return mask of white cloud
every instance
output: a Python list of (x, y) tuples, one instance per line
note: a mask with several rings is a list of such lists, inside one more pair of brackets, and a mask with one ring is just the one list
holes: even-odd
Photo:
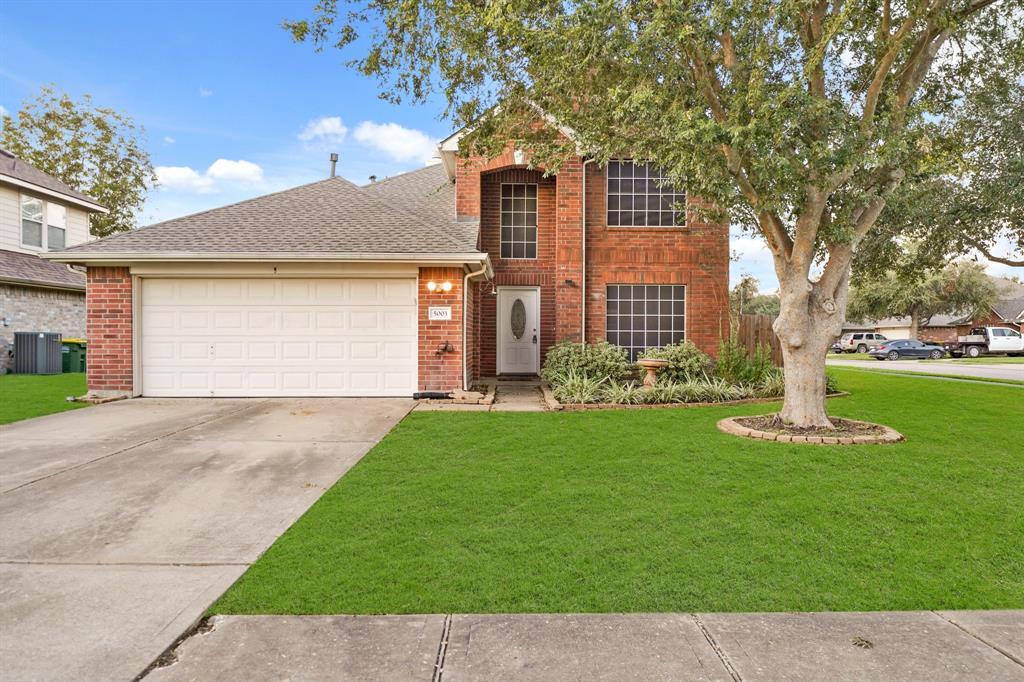
[(263, 180), (263, 170), (258, 164), (243, 160), (234, 161), (225, 159), (217, 159), (207, 170), (206, 175), (215, 180), (248, 184), (254, 184)]
[(363, 121), (354, 132), (354, 138), (358, 141), (388, 154), (394, 161), (419, 161), (426, 163), (436, 155), (436, 142), (427, 135), (421, 131), (404, 127), (395, 123), (386, 123), (382, 124), (371, 121)]
[(189, 167), (177, 166), (157, 166), (155, 169), (160, 187), (166, 189), (180, 189), (205, 193), (213, 191), (213, 180)]
[(302, 131), (297, 136), (300, 141), (307, 142), (319, 141), (340, 143), (343, 142), (348, 132), (348, 128), (344, 124), (341, 118), (336, 116), (332, 117), (325, 116), (314, 120), (310, 120)]
[(0, 105), (0, 117), (9, 115), (11, 113), (2, 105)]
[(213, 96), (214, 92), (213, 90), (200, 86), (198, 90), (199, 96), (204, 98), (208, 97)]
[(257, 164), (243, 160), (216, 159), (203, 174), (188, 166), (157, 166), (155, 170), (158, 177), (159, 184), (162, 189), (172, 189), (205, 194), (219, 191), (222, 185), (245, 186), (257, 185), (263, 181), (263, 169)]
[(169, 145), (170, 144), (174, 144), (176, 140), (172, 137), (170, 136), (165, 136), (163, 139), (164, 143)]

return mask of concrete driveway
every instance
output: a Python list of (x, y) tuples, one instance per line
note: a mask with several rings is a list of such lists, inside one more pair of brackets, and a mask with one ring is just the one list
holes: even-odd
[(412, 408), (413, 401), (396, 399), (165, 400), (137, 399), (48, 416), (0, 427), (0, 674), (6, 680), (131, 680), (203, 614), (206, 608), (288, 527)]

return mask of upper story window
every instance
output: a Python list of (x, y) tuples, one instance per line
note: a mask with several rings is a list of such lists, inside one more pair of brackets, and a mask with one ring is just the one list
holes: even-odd
[(46, 214), (47, 220), (47, 248), (50, 250), (56, 250), (65, 248), (66, 242), (67, 218), (67, 209), (65, 206), (48, 202)]
[(613, 227), (662, 227), (681, 226), (685, 224), (686, 193), (684, 189), (678, 189), (665, 184), (665, 177), (660, 168), (648, 162), (637, 162), (627, 159), (610, 161), (607, 168), (607, 225)]
[(501, 212), (500, 223), (501, 235), (500, 254), (502, 259), (535, 259), (537, 255), (537, 184), (519, 184), (507, 183), (501, 185)]
[(21, 200), (21, 242), (25, 246), (43, 249), (43, 243), (44, 201), (31, 197), (22, 195)]
[(22, 195), (21, 200), (21, 246), (36, 249), (57, 250), (65, 248), (67, 244), (68, 210), (65, 205), (42, 200), (32, 196)]

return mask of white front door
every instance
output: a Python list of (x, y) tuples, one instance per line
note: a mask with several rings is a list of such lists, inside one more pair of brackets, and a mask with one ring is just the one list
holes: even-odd
[(499, 287), (497, 307), (497, 370), (499, 374), (536, 374), (539, 370), (539, 289), (531, 287)]
[(417, 316), (416, 279), (142, 279), (141, 328), (142, 393), (146, 396), (179, 397), (369, 396), (410, 396), (417, 388)]

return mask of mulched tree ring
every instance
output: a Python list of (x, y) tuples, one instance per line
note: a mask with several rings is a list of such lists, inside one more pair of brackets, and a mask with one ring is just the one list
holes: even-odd
[(754, 439), (782, 442), (804, 443), (830, 445), (877, 444), (900, 442), (905, 439), (903, 435), (889, 427), (879, 424), (840, 418), (830, 418), (836, 429), (801, 428), (784, 425), (777, 421), (774, 414), (757, 416), (733, 417), (720, 420), (716, 425), (722, 432)]

